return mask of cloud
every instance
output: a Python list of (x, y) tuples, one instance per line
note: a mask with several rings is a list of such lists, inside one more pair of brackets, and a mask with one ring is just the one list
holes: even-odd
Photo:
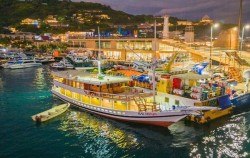
[[(220, 21), (222, 20), (226, 22), (235, 23), (237, 22), (238, 15), (239, 9), (239, 0), (182, 0), (72, 0), (77, 1), (93, 2), (105, 4), (110, 6), (114, 9), (124, 11), (131, 14), (148, 14), (157, 15), (166, 13), (172, 16), (176, 16), (182, 18), (193, 20), (198, 20), (206, 14), (216, 20)], [(250, 10), (250, 0), (243, 0), (244, 15), (243, 17), (245, 22), (250, 22), (248, 17)]]

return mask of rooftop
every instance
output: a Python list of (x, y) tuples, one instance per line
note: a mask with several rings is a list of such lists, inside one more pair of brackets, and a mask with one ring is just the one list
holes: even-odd
[(89, 84), (98, 85), (102, 85), (114, 83), (119, 83), (131, 81), (133, 79), (128, 78), (123, 76), (124, 77), (114, 76), (107, 76), (105, 75), (102, 80), (98, 78), (98, 74), (83, 72), (85, 71), (74, 70), (71, 70), (67, 71), (53, 72), (52, 74), (59, 77), (66, 78), (72, 80), (74, 80)]

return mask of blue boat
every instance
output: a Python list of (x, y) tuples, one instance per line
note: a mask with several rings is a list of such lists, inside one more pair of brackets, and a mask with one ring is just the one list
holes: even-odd
[(246, 94), (241, 95), (232, 99), (231, 100), (231, 101), (235, 107), (236, 108), (241, 108), (250, 107), (250, 93), (246, 93)]

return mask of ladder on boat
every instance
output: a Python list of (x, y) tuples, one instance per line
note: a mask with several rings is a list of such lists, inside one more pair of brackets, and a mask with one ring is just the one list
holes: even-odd
[(133, 98), (135, 102), (136, 106), (137, 105), (140, 112), (147, 112), (145, 111), (155, 112), (160, 111), (160, 109), (158, 105), (153, 103), (147, 103), (146, 100), (147, 99), (145, 99), (140, 96), (134, 96)]

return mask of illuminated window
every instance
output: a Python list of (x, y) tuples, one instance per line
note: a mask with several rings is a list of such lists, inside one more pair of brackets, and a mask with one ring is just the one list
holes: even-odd
[(169, 103), (169, 98), (167, 97), (165, 97), (165, 102)]
[(175, 105), (179, 105), (179, 100), (175, 100)]

